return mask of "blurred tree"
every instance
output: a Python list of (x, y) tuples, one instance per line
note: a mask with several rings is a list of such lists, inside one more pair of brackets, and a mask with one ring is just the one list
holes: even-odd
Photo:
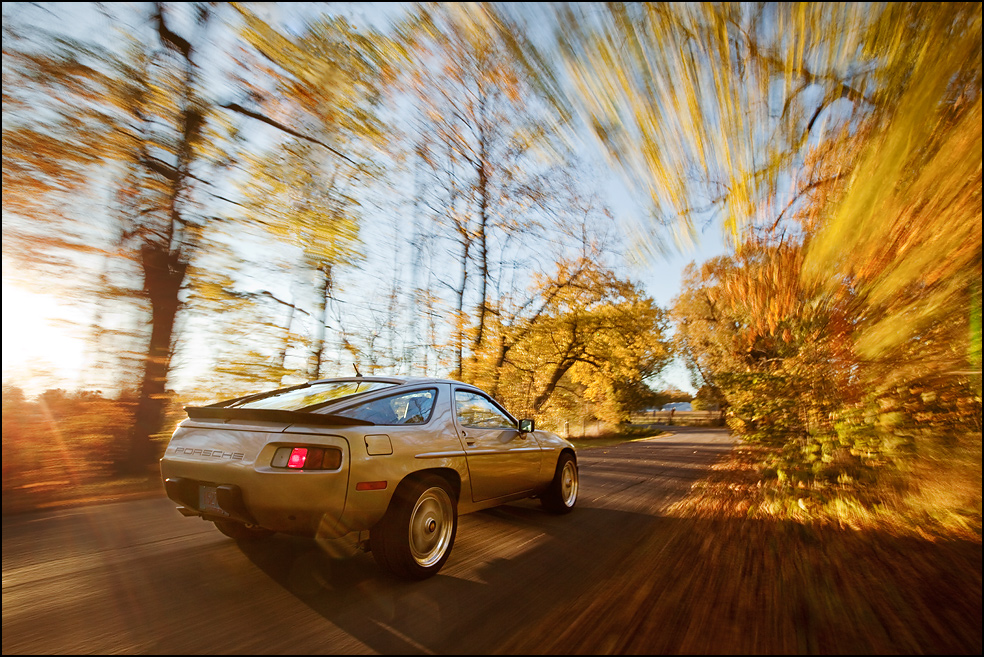
[[(202, 337), (212, 361), (209, 368), (196, 377), (196, 391), (186, 391), (185, 395), (193, 395), (198, 401), (215, 400), (217, 395), (227, 398), (306, 381), (306, 359), (300, 356), (305, 339), (299, 332), (297, 324), (302, 320), (314, 321), (310, 314), (291, 299), (283, 299), (266, 290), (255, 291), (242, 289), (240, 281), (217, 273), (213, 268), (210, 280), (201, 280), (190, 290), (185, 302), (185, 313), (189, 324), (222, 325), (222, 332), (205, 329)], [(272, 271), (267, 280), (273, 280), (281, 271)], [(250, 272), (256, 276), (260, 270), (258, 266)], [(229, 270), (241, 269), (239, 262)], [(268, 264), (279, 264), (273, 260)]]
[(261, 58), (243, 56), (243, 71), (263, 70), (261, 85), (242, 83), (266, 116), (277, 116), (303, 131), (304, 138), (293, 137), (264, 154), (246, 159), (251, 171), (243, 189), (248, 217), (255, 225), (300, 252), (299, 263), (285, 268), (314, 276), (313, 331), (310, 341), (307, 377), (315, 380), (322, 375), (329, 304), (337, 290), (339, 268), (352, 266), (361, 260), (360, 224), (362, 219), (358, 192), (381, 174), (375, 157), (386, 144), (385, 128), (377, 112), (384, 86), (393, 78), (393, 68), (402, 57), (397, 45), (374, 30), (358, 29), (341, 19), (323, 17), (308, 23), (296, 39), (281, 34), (246, 10), (240, 9), (245, 19), (244, 38)]
[[(782, 445), (784, 457), (805, 477), (839, 476), (873, 455), (907, 457), (921, 453), (923, 463), (942, 463), (931, 445), (960, 445), (979, 454), (981, 282), (981, 4), (561, 3), (535, 6), (502, 3), (472, 9), (476, 21), (497, 29), (549, 99), (560, 120), (572, 126), (585, 125), (631, 186), (650, 200), (653, 214), (640, 240), (651, 252), (661, 252), (672, 233), (680, 244), (690, 242), (702, 222), (718, 219), (733, 238), (735, 254), (692, 269), (674, 308), (678, 343), (703, 380), (723, 394), (739, 432)], [(914, 403), (912, 390), (940, 390)], [(920, 416), (923, 428), (916, 431), (908, 418)], [(937, 414), (923, 410), (930, 396)], [(953, 417), (968, 417), (961, 431)]]
[[(31, 142), (54, 134), (59, 146), (53, 153), (59, 176), (72, 169), (67, 179), (87, 184), (107, 174), (113, 182), (123, 227), (119, 244), (122, 254), (137, 263), (142, 281), (141, 299), (148, 305), (149, 327), (138, 397), (127, 453), (116, 463), (122, 472), (140, 472), (156, 459), (151, 438), (160, 430), (166, 382), (172, 352), (174, 328), (190, 260), (196, 251), (207, 218), (202, 215), (195, 192), (209, 169), (223, 157), (211, 145), (218, 125), (208, 104), (199, 93), (201, 73), (196, 46), (170, 29), (171, 14), (164, 4), (155, 4), (148, 17), (156, 42), (142, 44), (133, 37), (123, 56), (68, 41), (53, 41), (51, 50), (11, 52), (12, 85), (24, 99), (46, 96), (49, 103), (61, 107), (61, 113), (25, 112), (25, 105), (4, 103), (4, 132), (5, 190), (11, 190), (13, 205), (3, 205), (34, 220), (24, 233), (43, 247), (45, 253), (77, 264), (76, 252), (86, 253), (86, 223), (70, 208), (58, 217), (62, 229), (49, 239), (39, 217), (62, 198), (58, 193), (23, 202), (38, 171), (32, 164)], [(196, 27), (206, 31), (213, 14), (209, 5), (193, 6), (191, 16)], [(14, 164), (15, 176), (7, 177), (7, 162)], [(59, 180), (46, 178), (58, 192)], [(8, 141), (8, 130), (21, 139)]]
[(883, 109), (869, 114), (864, 143), (840, 167), (849, 177), (840, 200), (825, 210), (821, 229), (810, 246), (805, 274), (813, 281), (822, 281), (832, 293), (848, 287), (865, 307), (864, 323), (858, 327), (856, 346), (861, 357), (909, 364), (881, 382), (890, 386), (913, 375), (913, 367), (923, 371), (918, 376), (976, 370), (979, 387), (982, 214), (981, 189), (981, 3), (952, 3), (937, 8), (918, 3), (884, 6), (863, 37), (864, 55), (879, 57), (877, 96)]
[(589, 260), (559, 262), (553, 276), (535, 277), (533, 285), (539, 305), (533, 313), (516, 317), (510, 325), (489, 324), (493, 339), (485, 341), (478, 355), (477, 384), (497, 391), (500, 399), (517, 412), (541, 417), (552, 416), (555, 421), (573, 411), (580, 415), (585, 402), (591, 405), (593, 416), (614, 424), (626, 420), (629, 412), (645, 406), (652, 392), (645, 383), (656, 376), (669, 361), (665, 313), (631, 283), (620, 279), (611, 271)]
[(523, 75), (512, 63), (493, 34), (476, 29), (455, 6), (427, 2), (400, 27), (402, 38), (414, 60), (403, 82), (416, 108), (412, 153), (415, 161), (434, 182), (424, 187), (417, 209), (427, 212), (453, 243), (457, 282), (447, 284), (454, 296), (455, 327), (453, 377), (468, 378), (469, 362), (487, 337), (493, 291), (515, 259), (508, 245), (519, 236), (536, 232), (537, 219), (531, 209), (545, 202), (539, 173), (544, 169), (535, 156), (548, 138), (534, 97)]
[(836, 180), (801, 180), (795, 170), (826, 135), (881, 106), (881, 98), (873, 95), (879, 69), (871, 51), (859, 56), (866, 26), (877, 23), (877, 8), (857, 5), (786, 3), (555, 3), (544, 7), (511, 6), (494, 3), (497, 12), (487, 23), (497, 26), (566, 123), (584, 122), (612, 163), (650, 203), (655, 230), (649, 231), (647, 245), (658, 250), (666, 244), (662, 228), (671, 230), (680, 244), (692, 242), (698, 225), (717, 214), (738, 242), (754, 227), (773, 226), (787, 201)]
[(698, 411), (720, 410), (725, 405), (726, 401), (718, 390), (706, 384), (700, 387), (691, 402), (693, 410)]
[(804, 250), (796, 245), (762, 246), (747, 244), (736, 257), (716, 257), (698, 268), (690, 265), (685, 274), (683, 289), (670, 312), (675, 322), (674, 344), (706, 384), (722, 396), (731, 411), (733, 428), (738, 432), (764, 441), (781, 442), (821, 427), (830, 429), (829, 414), (841, 405), (857, 401), (856, 379), (852, 376), (854, 362), (835, 348), (851, 337), (843, 332), (848, 324), (833, 317), (815, 285), (812, 289), (802, 286), (799, 276)]
[(690, 240), (698, 223), (717, 215), (740, 247), (751, 234), (805, 236), (794, 215), (814, 203), (815, 226), (805, 275), (841, 289), (850, 288), (869, 309), (870, 320), (857, 331), (858, 348), (871, 358), (903, 348), (933, 326), (963, 323), (972, 339), (964, 339), (964, 368), (939, 351), (925, 354), (943, 370), (979, 372), (980, 326), (981, 230), (980, 172), (981, 8), (979, 3), (810, 4), (806, 3), (563, 3), (532, 7), (499, 3), (494, 14), (475, 10), (490, 28), (496, 26), (566, 121), (581, 117), (612, 161), (652, 201), (654, 229), (647, 243), (658, 249), (664, 241), (660, 228), (673, 228), (681, 242)]
[[(332, 120), (343, 126), (353, 118), (372, 124), (358, 99), (365, 89), (358, 84), (332, 87), (346, 69), (339, 62), (301, 47), (284, 49), (285, 40), (258, 22), (247, 20), (255, 47), (287, 72), (267, 82), (279, 90), (273, 111), (297, 105), (296, 113), (272, 117), (255, 105), (257, 82), (237, 87), (246, 98), (230, 100), (216, 80), (220, 73), (212, 30), (224, 28), (214, 12), (226, 10), (206, 2), (175, 6), (156, 2), (147, 15), (150, 39), (130, 35), (122, 52), (39, 32), (38, 45), (14, 29), (18, 26), (4, 21), (4, 252), (35, 268), (49, 263), (70, 270), (92, 251), (130, 261), (142, 282), (119, 285), (149, 317), (141, 380), (127, 452), (116, 464), (121, 472), (142, 472), (157, 459), (153, 439), (162, 428), (167, 378), (176, 344), (175, 323), (189, 287), (210, 279), (212, 266), (227, 248), (216, 236), (226, 220), (209, 212), (211, 202), (229, 203), (219, 183), (228, 176), (216, 175), (232, 163), (232, 145), (242, 136), (231, 119), (241, 118), (267, 125), (298, 140), (294, 152), (306, 153), (297, 144), (315, 145), (357, 169), (359, 164), (318, 136), (331, 132)], [(81, 201), (79, 190), (109, 189), (121, 228), (107, 240)], [(308, 243), (324, 238), (327, 232), (298, 223), (296, 229)], [(331, 245), (338, 253), (350, 248), (352, 224), (340, 227), (342, 238)], [(292, 72), (301, 74), (293, 86), (276, 87), (276, 80), (287, 80)], [(315, 118), (292, 127), (288, 122), (301, 116)], [(323, 292), (330, 268), (321, 262)], [(197, 296), (205, 299), (210, 293), (206, 285)], [(339, 103), (339, 113), (332, 114), (332, 102)], [(18, 217), (16, 228), (7, 218)]]

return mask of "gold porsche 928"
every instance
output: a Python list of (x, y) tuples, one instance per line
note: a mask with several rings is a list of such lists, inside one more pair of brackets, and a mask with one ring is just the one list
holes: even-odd
[(182, 514), (214, 522), (219, 531), (238, 540), (263, 538), (276, 532), (328, 539), (351, 536), (362, 549), (370, 551), (380, 566), (403, 578), (421, 579), (437, 574), (450, 556), (460, 515), (529, 497), (538, 497), (546, 511), (565, 514), (574, 508), (578, 493), (578, 469), (574, 445), (554, 434), (534, 428), (533, 420), (517, 420), (481, 389), (457, 381), (426, 378), (358, 377), (323, 380), (187, 409), (188, 416), (175, 431), (160, 462), (165, 489)]

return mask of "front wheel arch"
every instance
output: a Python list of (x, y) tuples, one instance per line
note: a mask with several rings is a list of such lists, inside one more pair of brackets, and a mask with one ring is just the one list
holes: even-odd
[(547, 488), (540, 496), (542, 506), (551, 513), (564, 514), (571, 512), (576, 504), (579, 491), (579, 474), (577, 464), (576, 455), (569, 450), (565, 450), (559, 455), (553, 478)]

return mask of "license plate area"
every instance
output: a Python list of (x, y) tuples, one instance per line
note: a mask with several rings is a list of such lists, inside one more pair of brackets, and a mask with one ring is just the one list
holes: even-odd
[(204, 513), (225, 517), (230, 515), (219, 506), (217, 494), (217, 488), (214, 486), (201, 485), (199, 488), (199, 510)]

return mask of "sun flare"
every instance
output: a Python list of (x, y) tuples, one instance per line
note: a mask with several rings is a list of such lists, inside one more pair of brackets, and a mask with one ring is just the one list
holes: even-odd
[(4, 282), (2, 286), (2, 362), (3, 380), (20, 386), (33, 384), (50, 385), (66, 385), (64, 381), (76, 381), (83, 362), (84, 346), (83, 342), (57, 326), (58, 321), (76, 321), (80, 319), (78, 311), (60, 304), (50, 296), (32, 293)]

